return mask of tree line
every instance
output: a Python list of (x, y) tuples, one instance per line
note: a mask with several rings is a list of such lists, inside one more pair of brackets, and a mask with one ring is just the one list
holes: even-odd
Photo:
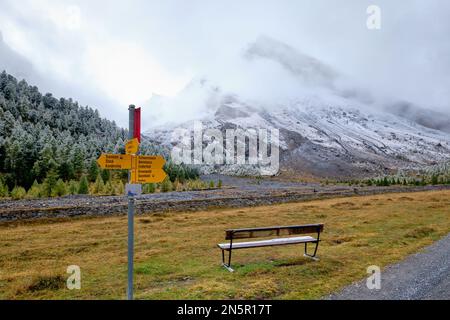
[[(75, 100), (63, 98), (57, 99), (51, 93), (41, 94), (36, 86), (31, 86), (24, 80), (19, 81), (4, 71), (0, 75), (0, 197), (15, 190), (38, 193), (42, 196), (55, 196), (63, 194), (87, 194), (96, 184), (101, 186), (102, 181), (106, 193), (116, 193), (121, 192), (120, 182), (126, 182), (127, 173), (122, 171), (112, 173), (98, 168), (95, 160), (103, 153), (125, 153), (124, 149), (128, 134), (127, 130), (119, 127), (115, 122), (102, 118), (97, 110), (87, 106), (80, 106)], [(175, 165), (170, 162), (166, 166), (171, 182), (197, 179), (199, 175), (197, 169)], [(162, 154), (163, 152), (143, 137), (140, 149), (141, 154)]]

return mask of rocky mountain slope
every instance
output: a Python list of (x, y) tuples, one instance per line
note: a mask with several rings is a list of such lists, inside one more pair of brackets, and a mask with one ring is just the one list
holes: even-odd
[[(250, 63), (256, 59), (275, 63), (290, 76), (298, 87), (298, 94), (291, 94), (278, 102), (272, 100), (249, 98), (238, 92), (233, 92), (205, 79), (195, 80), (175, 98), (154, 97), (148, 104), (149, 109), (159, 113), (158, 117), (174, 108), (183, 109), (183, 101), (195, 106), (192, 114), (185, 113), (186, 121), (156, 126), (147, 132), (148, 136), (157, 143), (170, 150), (177, 142), (172, 133), (175, 128), (193, 129), (193, 121), (201, 121), (205, 128), (215, 128), (224, 132), (227, 128), (277, 128), (280, 133), (280, 153), (281, 169), (300, 175), (309, 175), (323, 177), (357, 177), (390, 173), (399, 169), (413, 170), (448, 161), (450, 157), (450, 138), (448, 117), (437, 113), (427, 112), (408, 104), (394, 104), (390, 107), (376, 105), (372, 96), (360, 89), (349, 89), (339, 72), (311, 57), (305, 55), (286, 45), (269, 38), (261, 38), (248, 47), (244, 58)], [(216, 171), (229, 174), (254, 174), (254, 166), (203, 166), (206, 172)], [(273, 78), (274, 85), (279, 79)]]

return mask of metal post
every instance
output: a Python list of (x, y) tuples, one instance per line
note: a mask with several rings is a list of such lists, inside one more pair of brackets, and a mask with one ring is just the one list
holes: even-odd
[[(128, 200), (128, 281), (127, 294), (128, 300), (133, 300), (133, 287), (134, 253), (134, 197), (129, 195)], [(134, 138), (134, 116), (135, 106), (130, 104), (129, 109), (129, 138), (130, 140)], [(128, 182), (131, 183), (130, 178), (131, 174), (129, 171), (128, 178)]]
[(128, 300), (133, 300), (133, 268), (134, 246), (134, 197), (128, 197), (128, 285), (127, 294)]

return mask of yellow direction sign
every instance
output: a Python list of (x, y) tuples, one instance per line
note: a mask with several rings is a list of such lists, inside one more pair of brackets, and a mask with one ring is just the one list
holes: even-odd
[(132, 156), (130, 155), (112, 154), (102, 154), (98, 160), (97, 161), (97, 162), (102, 169), (119, 170), (128, 169), (126, 170), (132, 169)]
[(164, 171), (163, 169), (143, 169), (145, 170), (135, 169), (137, 170), (132, 170), (131, 177), (132, 184), (133, 183), (137, 184), (156, 183), (160, 183), (162, 182), (166, 179), (167, 175)]
[(132, 184), (157, 183), (163, 182), (167, 176), (163, 169), (165, 162), (164, 158), (160, 156), (136, 156), (128, 154), (124, 155), (120, 154), (102, 154), (97, 162), (102, 169), (117, 170), (131, 170), (131, 175), (130, 179)]
[(133, 138), (135, 139), (130, 140), (126, 143), (125, 150), (126, 150), (126, 154), (131, 155), (129, 154), (133, 155), (137, 153), (139, 149), (139, 142), (137, 138)]
[(132, 183), (136, 183), (140, 184), (147, 183), (160, 183), (164, 181), (167, 176), (163, 169), (165, 162), (164, 158), (160, 156), (137, 156), (135, 162), (134, 168), (131, 173), (131, 179)]
[(165, 159), (161, 156), (137, 156), (136, 159), (136, 168), (141, 169), (162, 169), (165, 164)]

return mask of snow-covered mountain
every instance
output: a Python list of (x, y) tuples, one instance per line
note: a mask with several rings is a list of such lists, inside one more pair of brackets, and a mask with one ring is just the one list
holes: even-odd
[[(193, 121), (201, 121), (206, 128), (215, 128), (223, 131), (228, 128), (277, 128), (280, 133), (280, 157), (282, 170), (288, 170), (294, 174), (324, 177), (357, 177), (391, 172), (400, 169), (416, 169), (450, 160), (450, 133), (444, 131), (448, 128), (447, 116), (423, 112), (422, 117), (418, 116), (420, 109), (408, 104), (391, 104), (389, 108), (377, 106), (374, 98), (364, 90), (351, 88), (339, 73), (321, 62), (275, 40), (263, 37), (247, 48), (244, 57), (251, 64), (256, 58), (275, 63), (290, 76), (293, 82), (287, 85), (299, 88), (279, 101), (249, 98), (239, 92), (230, 91), (205, 79), (195, 80), (175, 98), (154, 97), (148, 104), (148, 110), (159, 112), (155, 117), (164, 118), (164, 114), (179, 110), (178, 122), (161, 124), (150, 129), (146, 134), (154, 141), (169, 149), (178, 142), (171, 133), (176, 128), (186, 128), (192, 130)], [(219, 171), (231, 174), (253, 173), (251, 166), (238, 169), (234, 166), (204, 167), (210, 171)], [(278, 79), (273, 77), (272, 81), (276, 87)], [(286, 78), (282, 78), (282, 85), (286, 84)]]

